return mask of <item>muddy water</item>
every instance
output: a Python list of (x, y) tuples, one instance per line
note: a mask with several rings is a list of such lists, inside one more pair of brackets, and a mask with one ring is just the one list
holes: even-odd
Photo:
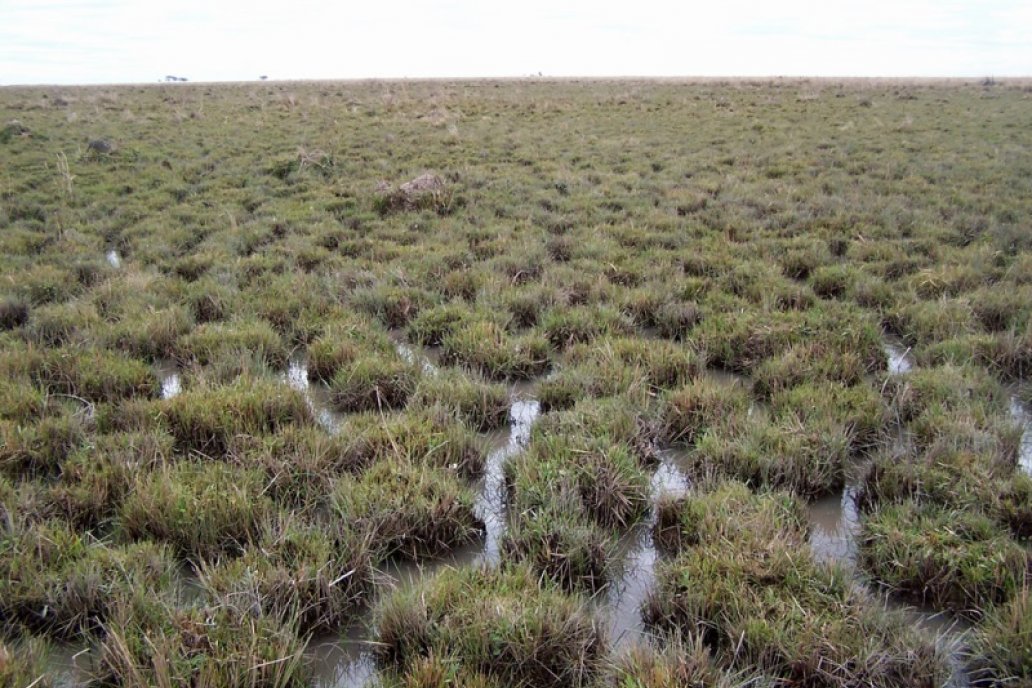
[[(618, 561), (619, 578), (610, 585), (606, 594), (606, 604), (609, 621), (609, 636), (616, 650), (642, 640), (646, 633), (641, 613), (642, 606), (654, 584), (656, 564), (659, 556), (651, 533), (655, 522), (655, 509), (653, 509), (648, 522), (633, 529), (620, 541)], [(660, 463), (651, 480), (651, 498), (654, 506), (663, 495), (683, 495), (689, 491), (690, 485), (684, 465), (687, 456), (682, 451), (670, 449), (659, 452)]]
[(376, 661), (367, 638), (371, 635), (364, 622), (360, 621), (351, 625), (339, 635), (328, 636), (313, 639), (306, 648), (305, 657), (312, 674), (314, 688), (358, 688), (379, 685)]
[(1032, 410), (1014, 394), (1010, 401), (1010, 412), (1014, 420), (1022, 426), (1023, 432), (1019, 449), (1018, 462), (1019, 467), (1025, 472), (1032, 475)]
[(904, 374), (912, 370), (914, 363), (910, 353), (910, 348), (905, 345), (901, 340), (893, 336), (886, 336), (883, 342), (883, 347), (888, 357), (888, 369), (890, 374)]
[(339, 431), (342, 421), (340, 415), (333, 411), (328, 398), (328, 394), (324, 388), (309, 381), (307, 362), (300, 358), (292, 358), (288, 364), (288, 368), (284, 376), (284, 381), (292, 388), (301, 392), (309, 408), (320, 425), (330, 433), (335, 433)]
[(510, 410), (508, 435), (501, 441), (496, 440), (494, 448), (488, 453), (483, 481), (478, 496), (476, 505), (477, 515), (485, 522), (485, 535), (483, 548), (479, 560), (492, 564), (497, 563), (500, 557), (500, 542), (507, 528), (508, 518), (505, 499), (504, 468), (509, 459), (523, 451), (529, 441), (531, 428), (540, 413), (540, 404), (535, 400), (514, 399)]
[(122, 264), (122, 260), (120, 255), (118, 251), (113, 249), (109, 249), (105, 254), (105, 258), (108, 263), (112, 268), (119, 269)]
[(810, 536), (809, 540), (815, 559), (822, 562), (839, 564), (850, 570), (855, 570), (857, 561), (857, 539), (860, 530), (859, 513), (856, 503), (857, 486), (851, 484), (846, 486), (840, 494), (831, 495), (815, 501), (809, 505)]

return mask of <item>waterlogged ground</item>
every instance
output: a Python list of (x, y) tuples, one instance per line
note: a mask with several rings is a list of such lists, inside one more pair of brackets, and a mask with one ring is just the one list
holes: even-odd
[(1032, 232), (1032, 148), (1028, 84), (888, 81), (564, 81), (383, 82), (0, 89), (0, 685), (432, 686), (1023, 685), (1032, 681), (1029, 539), (1032, 535)]

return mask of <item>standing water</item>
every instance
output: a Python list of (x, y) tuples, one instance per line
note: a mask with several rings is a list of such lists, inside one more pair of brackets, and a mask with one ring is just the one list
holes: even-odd
[(1032, 412), (1015, 394), (1010, 399), (1010, 411), (1013, 419), (1022, 426), (1022, 434), (1018, 457), (1018, 466), (1026, 473), (1032, 475)]
[(883, 343), (883, 347), (888, 357), (888, 369), (890, 374), (904, 374), (910, 371), (913, 367), (913, 361), (910, 354), (911, 348), (905, 347), (902, 341), (894, 337), (887, 336)]
[(684, 495), (690, 488), (690, 484), (680, 463), (684, 455), (674, 450), (665, 450), (659, 454), (660, 463), (651, 480), (652, 515), (649, 521), (632, 530), (623, 540), (621, 547), (625, 552), (621, 565), (621, 578), (610, 587), (606, 598), (610, 622), (610, 635), (616, 648), (624, 647), (640, 639), (646, 633), (641, 613), (642, 607), (655, 582), (655, 570), (658, 554), (652, 535), (657, 505), (660, 498), (666, 495)]
[(514, 400), (509, 415), (510, 425), (509, 434), (505, 443), (491, 451), (487, 458), (482, 488), (478, 496), (476, 506), (477, 515), (485, 524), (484, 548), (481, 556), (482, 562), (497, 563), (500, 557), (500, 541), (506, 530), (507, 520), (505, 500), (504, 469), (506, 462), (524, 449), (529, 441), (531, 428), (540, 413), (540, 403), (534, 400)]
[(331, 434), (338, 432), (340, 427), (341, 421), (339, 417), (330, 407), (325, 399), (320, 398), (319, 391), (310, 384), (306, 361), (294, 357), (288, 364), (288, 368), (284, 376), (286, 383), (292, 388), (302, 393), (306, 403), (320, 425)]
[(182, 390), (181, 378), (177, 367), (169, 360), (157, 362), (156, 368), (161, 387), (161, 399), (169, 399), (178, 395)]

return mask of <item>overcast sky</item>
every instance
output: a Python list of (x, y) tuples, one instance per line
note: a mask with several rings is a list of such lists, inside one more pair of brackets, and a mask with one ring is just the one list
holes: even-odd
[(636, 75), (1003, 76), (1032, 75), (1032, 0), (869, 0), (861, 2), (790, 0), (679, 0), (515, 0), (499, 4), (488, 0), (364, 1), (167, 0), (163, 3), (140, 0), (0, 0), (0, 84), (153, 82), (168, 74), (188, 77), (193, 81), (254, 79), (263, 74), (275, 79), (478, 76), (574, 76)]

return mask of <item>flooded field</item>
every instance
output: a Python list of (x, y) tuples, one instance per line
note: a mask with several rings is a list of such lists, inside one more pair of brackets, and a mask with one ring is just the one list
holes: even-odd
[(19, 121), (0, 143), (0, 264), (0, 686), (453, 686), (563, 688), (700, 686), (1019, 686), (1032, 680), (1027, 659), (1032, 518), (1032, 427), (1028, 375), (1032, 349), (1032, 195), (1023, 193), (1032, 163), (1026, 90), (1014, 84), (799, 81), (510, 80), (0, 89), (0, 122)]

